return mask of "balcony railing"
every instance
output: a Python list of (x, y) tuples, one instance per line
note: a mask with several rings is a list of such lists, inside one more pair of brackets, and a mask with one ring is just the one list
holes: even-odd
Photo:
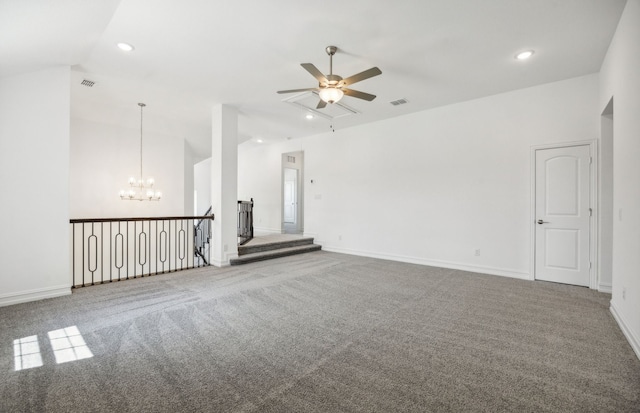
[(73, 287), (91, 285), (176, 271), (210, 265), (208, 244), (211, 237), (211, 228), (210, 221), (214, 219), (213, 215), (199, 216), (144, 218), (78, 219), (70, 219), (71, 231), (71, 239)]

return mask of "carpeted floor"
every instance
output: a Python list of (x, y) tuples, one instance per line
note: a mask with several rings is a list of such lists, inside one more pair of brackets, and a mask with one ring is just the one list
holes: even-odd
[[(444, 412), (448, 411), (525, 412), (640, 412), (640, 363), (608, 311), (610, 296), (584, 288), (498, 277), (324, 252), (319, 252), (236, 267), (199, 269), (74, 290), (71, 296), (0, 308), (0, 412)], [(56, 356), (69, 361), (57, 364)]]

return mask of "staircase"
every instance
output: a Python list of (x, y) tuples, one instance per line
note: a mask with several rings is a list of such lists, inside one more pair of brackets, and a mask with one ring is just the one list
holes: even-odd
[(289, 236), (283, 234), (281, 235), (273, 235), (262, 237), (256, 237), (244, 245), (238, 247), (238, 257), (230, 260), (230, 265), (239, 265), (259, 261), (282, 257), (321, 250), (321, 246), (313, 243), (314, 239), (309, 237)]

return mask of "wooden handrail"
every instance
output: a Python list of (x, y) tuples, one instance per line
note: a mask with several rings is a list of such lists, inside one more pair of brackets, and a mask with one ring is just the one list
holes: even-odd
[(184, 216), (162, 217), (147, 217), (119, 218), (97, 218), (75, 219), (70, 219), (69, 223), (87, 223), (110, 222), (121, 222), (144, 221), (153, 221), (176, 220), (203, 219), (208, 219), (213, 220), (215, 215), (211, 214), (212, 215), (194, 216)]

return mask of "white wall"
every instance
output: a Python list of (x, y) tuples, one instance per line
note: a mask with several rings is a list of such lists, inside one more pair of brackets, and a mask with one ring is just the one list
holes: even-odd
[(70, 294), (71, 278), (68, 240), (69, 232), (69, 165), (70, 67), (56, 67), (40, 71), (0, 79), (0, 193), (1, 200), (0, 227), (2, 231), (0, 238), (0, 305)]
[(163, 198), (158, 202), (121, 201), (119, 197), (119, 190), (128, 188), (128, 177), (140, 175), (140, 130), (121, 126), (105, 124), (75, 118), (71, 120), (70, 179), (70, 214), (73, 218), (149, 217), (191, 215), (194, 208), (184, 211), (193, 202), (187, 203), (186, 196), (193, 200), (193, 190), (186, 195), (185, 191), (189, 190), (191, 177), (185, 174), (185, 161), (189, 162), (189, 154), (185, 153), (185, 143), (183, 139), (152, 132), (145, 132), (143, 138), (143, 175), (155, 178), (155, 187), (163, 192)]
[(183, 142), (184, 146), (183, 176), (184, 182), (183, 186), (184, 206), (182, 215), (191, 216), (194, 211), (194, 198), (193, 194), (195, 185), (194, 180), (194, 172), (195, 156), (194, 152), (185, 139)]
[(601, 69), (600, 95), (599, 110), (603, 112), (612, 95), (614, 97), (613, 120), (613, 179), (614, 197), (613, 208), (614, 212), (613, 229), (613, 266), (611, 310), (639, 358), (640, 356), (640, 188), (640, 101), (640, 0), (629, 0), (627, 4)]
[(196, 204), (197, 215), (201, 215), (205, 213), (212, 204), (211, 201), (211, 157), (194, 165), (193, 169), (194, 179), (194, 188), (197, 193), (197, 206)]
[[(303, 149), (305, 157), (305, 233), (313, 236), (328, 250), (525, 278), (530, 276), (530, 153), (532, 145), (594, 139), (599, 136), (598, 95), (598, 75), (582, 77), (470, 101), (303, 139), (257, 148), (248, 144), (241, 145), (239, 153), (239, 194), (255, 198), (255, 227), (280, 228), (280, 157), (282, 153)], [(473, 256), (476, 248), (481, 250), (481, 256)]]
[[(254, 234), (282, 233), (282, 211), (281, 207), (282, 195), (282, 153), (293, 152), (301, 148), (302, 141), (297, 139), (285, 145), (267, 145), (256, 148), (250, 148), (250, 142), (240, 145), (238, 149), (238, 199), (245, 200), (254, 199), (254, 208), (253, 212), (254, 222)], [(305, 192), (308, 188), (308, 180), (305, 180)]]

